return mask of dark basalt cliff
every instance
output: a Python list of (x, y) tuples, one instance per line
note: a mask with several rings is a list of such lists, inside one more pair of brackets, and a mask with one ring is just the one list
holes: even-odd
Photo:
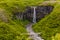
[(38, 6), (36, 10), (36, 14), (37, 18), (36, 20), (38, 21), (45, 17), (46, 15), (50, 14), (53, 10), (54, 7), (52, 6)]
[[(37, 6), (36, 9), (36, 20), (38, 21), (45, 17), (46, 15), (50, 14), (53, 10), (54, 7), (52, 6)], [(32, 23), (33, 17), (33, 10), (34, 12), (33, 8), (32, 8), (28, 6), (27, 6), (24, 12), (18, 12), (13, 15), (16, 16), (17, 19), (19, 19), (26, 20), (24, 19), (31, 21)]]

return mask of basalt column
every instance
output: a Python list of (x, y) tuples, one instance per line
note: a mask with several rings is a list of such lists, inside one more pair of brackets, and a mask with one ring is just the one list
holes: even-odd
[(46, 15), (50, 14), (53, 10), (54, 7), (52, 6), (38, 6), (36, 9), (36, 21), (38, 21), (45, 17)]
[(13, 18), (16, 16), (16, 20), (17, 19), (29, 20), (31, 22), (35, 23), (42, 19), (43, 18), (47, 15), (51, 13), (52, 12), (54, 7), (52, 6), (38, 6), (34, 7), (36, 6), (29, 7), (31, 6), (27, 7), (26, 8), (24, 12), (18, 12), (13, 14), (14, 17)]
[(33, 17), (33, 8), (29, 7), (26, 7), (26, 9), (24, 13), (25, 16), (24, 17), (25, 19), (31, 21), (32, 23)]
[(24, 17), (25, 19), (30, 21), (34, 23), (38, 22), (40, 20), (46, 16), (47, 15), (51, 13), (54, 7), (52, 6), (35, 6), (37, 7), (31, 6), (33, 7), (27, 7), (24, 13)]

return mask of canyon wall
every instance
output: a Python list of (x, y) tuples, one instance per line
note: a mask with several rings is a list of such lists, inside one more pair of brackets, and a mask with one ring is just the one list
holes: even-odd
[[(45, 17), (46, 15), (50, 14), (53, 10), (54, 7), (52, 6), (36, 6), (36, 20), (38, 21)], [(32, 8), (29, 6), (27, 6), (24, 12), (19, 12), (15, 13), (16, 18), (19, 19), (26, 20), (24, 19), (31, 21), (32, 23), (33, 17), (33, 10), (34, 12), (33, 8)]]

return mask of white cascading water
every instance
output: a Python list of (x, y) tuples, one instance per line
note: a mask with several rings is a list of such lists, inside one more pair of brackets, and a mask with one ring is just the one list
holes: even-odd
[(32, 38), (34, 40), (43, 40), (39, 35), (32, 30), (32, 26), (35, 22), (36, 24), (36, 7), (31, 7), (34, 9), (33, 14), (33, 23), (28, 23), (30, 24), (26, 25), (27, 32), (29, 33), (31, 39)]
[(36, 23), (36, 7), (33, 7), (34, 10), (33, 15), (33, 23)]

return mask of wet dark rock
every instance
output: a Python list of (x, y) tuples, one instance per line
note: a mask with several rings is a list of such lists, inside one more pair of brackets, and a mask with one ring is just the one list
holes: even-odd
[[(45, 17), (46, 15), (50, 14), (53, 10), (54, 7), (52, 6), (37, 6), (36, 9), (36, 20), (38, 21)], [(18, 12), (14, 14), (18, 20), (19, 19), (28, 20), (32, 22), (33, 18), (33, 13), (34, 9), (29, 6), (27, 6), (24, 12)]]
[(30, 21), (32, 21), (33, 17), (33, 8), (30, 7), (26, 7), (26, 9), (23, 14), (24, 19), (26, 19)]
[(17, 19), (21, 19), (22, 21), (23, 17), (23, 13), (21, 12), (16, 12), (18, 13), (13, 13), (12, 19), (14, 20)]
[(36, 9), (36, 13), (37, 19), (36, 17), (37, 21), (38, 21), (45, 17), (47, 15), (51, 13), (52, 12), (54, 7), (52, 6), (38, 6)]

